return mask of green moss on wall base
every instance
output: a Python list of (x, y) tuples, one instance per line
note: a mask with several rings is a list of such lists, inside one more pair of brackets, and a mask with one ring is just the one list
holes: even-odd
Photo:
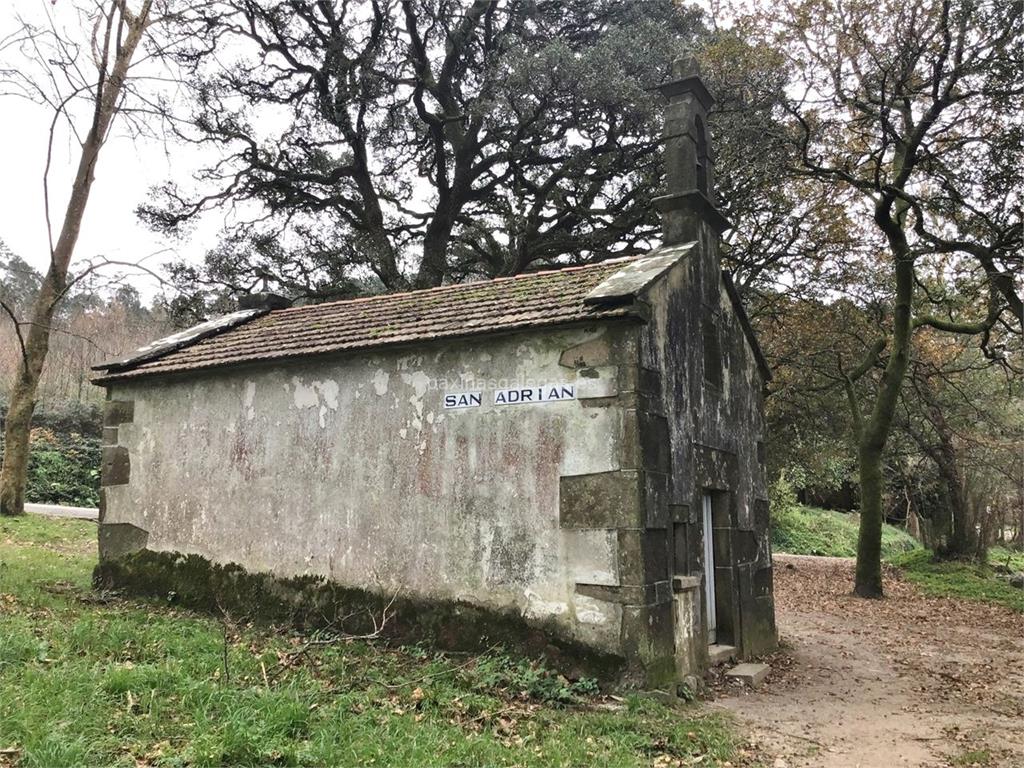
[(237, 564), (218, 565), (199, 555), (161, 552), (145, 549), (99, 562), (93, 573), (94, 586), (101, 589), (117, 589), (135, 595), (169, 599), (178, 605), (219, 615), (225, 611), (234, 621), (253, 621), (288, 625), (306, 631), (329, 627), (334, 631), (355, 634), (371, 633), (387, 610), (388, 619), (380, 636), (391, 641), (426, 641), (446, 650), (479, 651), (498, 645), (534, 657), (540, 657), (570, 677), (592, 676), (618, 685), (638, 681), (643, 675), (628, 669), (624, 660), (558, 637), (558, 628), (550, 623), (530, 623), (517, 613), (484, 608), (459, 601), (433, 601), (387, 596), (342, 586), (317, 576), (282, 578), (266, 573), (251, 573)]

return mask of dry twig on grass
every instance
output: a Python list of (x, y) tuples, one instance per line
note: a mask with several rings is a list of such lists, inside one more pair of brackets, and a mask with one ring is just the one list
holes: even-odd
[(382, 610), (379, 617), (369, 611), (366, 612), (370, 619), (373, 629), (367, 633), (353, 634), (332, 630), (336, 626), (343, 626), (346, 621), (356, 616), (358, 612), (348, 614), (332, 622), (322, 629), (314, 632), (307, 641), (291, 653), (279, 654), (279, 663), (268, 672), (264, 670), (264, 678), (268, 687), (287, 669), (295, 666), (300, 659), (317, 648), (334, 645), (340, 642), (363, 641), (378, 639), (394, 615), (392, 608), (398, 597), (397, 591)]

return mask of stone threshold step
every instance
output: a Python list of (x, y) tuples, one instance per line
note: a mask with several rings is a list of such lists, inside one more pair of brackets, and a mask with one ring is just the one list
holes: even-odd
[(734, 646), (722, 644), (712, 644), (708, 646), (710, 662), (712, 666), (727, 663), (736, 657), (736, 649)]
[(738, 680), (752, 688), (757, 688), (764, 680), (770, 671), (770, 666), (762, 663), (743, 663), (734, 667), (725, 673), (727, 678)]

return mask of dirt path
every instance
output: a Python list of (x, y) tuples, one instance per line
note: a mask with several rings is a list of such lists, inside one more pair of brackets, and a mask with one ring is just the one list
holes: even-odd
[(995, 606), (958, 600), (929, 598), (891, 572), (886, 575), (886, 600), (863, 601), (849, 596), (853, 575), (852, 559), (776, 556), (775, 582), (778, 622), (784, 650), (771, 660), (774, 671), (762, 688), (753, 694), (733, 690), (717, 702), (748, 724), (754, 741), (777, 767), (882, 768), (968, 766), (1024, 768), (1024, 616)]

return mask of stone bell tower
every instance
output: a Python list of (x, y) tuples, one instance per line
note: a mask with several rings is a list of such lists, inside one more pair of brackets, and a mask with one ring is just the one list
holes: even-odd
[(655, 198), (654, 203), (663, 216), (663, 241), (665, 245), (698, 240), (717, 255), (717, 239), (731, 225), (714, 205), (714, 157), (709, 145), (707, 126), (707, 113), (715, 101), (701, 79), (699, 67), (695, 59), (687, 54), (672, 63), (672, 79), (660, 86), (659, 90), (667, 101), (664, 130), (667, 194)]

